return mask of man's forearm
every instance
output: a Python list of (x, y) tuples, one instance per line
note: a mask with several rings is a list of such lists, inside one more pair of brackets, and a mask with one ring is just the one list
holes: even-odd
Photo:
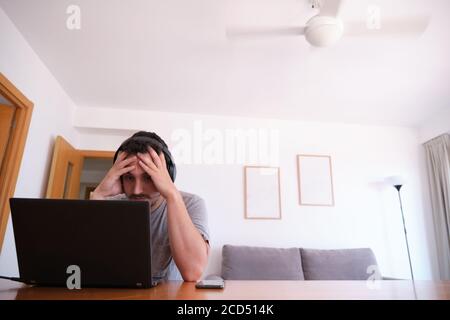
[(200, 278), (207, 263), (208, 255), (208, 246), (195, 226), (190, 218), (181, 195), (178, 190), (166, 198), (168, 210), (168, 227), (169, 239), (173, 257), (178, 268), (182, 276), (185, 281), (195, 281)]

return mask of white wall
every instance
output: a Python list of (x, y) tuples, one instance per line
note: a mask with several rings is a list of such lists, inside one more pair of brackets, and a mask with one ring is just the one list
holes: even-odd
[[(435, 257), (432, 224), (426, 185), (423, 151), (416, 130), (408, 128), (316, 123), (228, 117), (204, 116), (184, 114), (92, 108), (77, 108), (73, 124), (80, 129), (80, 148), (87, 149), (114, 150), (134, 130), (154, 131), (160, 134), (173, 149), (179, 147), (179, 141), (172, 141), (172, 135), (182, 129), (194, 136), (202, 125), (203, 139), (208, 130), (213, 129), (224, 135), (227, 130), (272, 129), (279, 133), (279, 157), (281, 170), (282, 220), (264, 221), (244, 220), (243, 215), (243, 164), (190, 164), (178, 162), (177, 184), (180, 189), (198, 194), (205, 199), (208, 207), (213, 250), (207, 273), (220, 273), (221, 248), (223, 244), (258, 245), (263, 246), (325, 248), (371, 247), (375, 252), (383, 274), (396, 277), (409, 277), (409, 270), (400, 211), (396, 190), (382, 183), (384, 177), (396, 174), (404, 176), (407, 182), (402, 191), (403, 200), (415, 276), (419, 279), (429, 279), (435, 276)], [(298, 205), (296, 158), (297, 153), (332, 155), (336, 206), (332, 207), (310, 207)], [(206, 151), (209, 141), (204, 141), (201, 150)]]
[(450, 104), (449, 106), (441, 110), (438, 113), (434, 114), (421, 125), (420, 130), (420, 141), (423, 143), (432, 139), (442, 134), (446, 133), (450, 133)]
[[(0, 37), (1, 41), (0, 60), (0, 71), (29, 99), (34, 103), (34, 108), (15, 193), (15, 197), (42, 197), (45, 191), (54, 139), (57, 135), (62, 135), (74, 144), (78, 144), (78, 135), (71, 125), (71, 120), (74, 109), (74, 104), (57, 81), (48, 70), (0, 7)], [(10, 218), (9, 221), (0, 258), (0, 275), (18, 275), (17, 261)]]

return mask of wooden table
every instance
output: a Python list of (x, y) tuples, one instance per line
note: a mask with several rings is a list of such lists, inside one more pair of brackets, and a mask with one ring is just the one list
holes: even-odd
[(86, 288), (79, 290), (69, 290), (65, 288), (35, 287), (0, 279), (0, 300), (19, 299), (55, 299), (59, 300), (72, 299), (128, 299), (181, 300), (261, 300), (340, 299), (441, 299), (450, 300), (450, 281), (415, 281), (414, 286), (412, 281), (401, 280), (368, 282), (364, 281), (225, 281), (225, 289), (195, 289), (195, 283), (176, 281), (164, 282), (151, 289), (114, 289)]

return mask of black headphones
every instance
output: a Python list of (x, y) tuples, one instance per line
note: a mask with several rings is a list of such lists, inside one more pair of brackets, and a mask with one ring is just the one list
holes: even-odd
[(120, 146), (116, 152), (113, 159), (113, 163), (115, 162), (118, 155), (120, 151), (122, 151), (123, 146), (129, 142), (130, 140), (137, 141), (148, 142), (149, 145), (153, 147), (154, 146), (158, 147), (163, 153), (166, 161), (167, 169), (171, 178), (171, 179), (174, 183), (176, 176), (176, 167), (171, 154), (167, 147), (159, 141), (153, 138), (144, 136), (133, 136), (124, 141)]

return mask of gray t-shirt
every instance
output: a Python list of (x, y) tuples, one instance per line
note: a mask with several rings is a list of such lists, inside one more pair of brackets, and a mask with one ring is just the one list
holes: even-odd
[[(167, 203), (164, 199), (161, 204), (150, 216), (150, 221), (152, 249), (152, 274), (155, 280), (182, 280), (181, 275), (176, 265), (172, 256), (169, 240), (167, 220)], [(207, 222), (207, 213), (205, 203), (203, 199), (196, 195), (180, 191), (188, 213), (194, 225), (200, 233), (204, 240), (209, 243), (209, 232)], [(120, 194), (106, 199), (111, 200), (128, 200), (126, 194)]]

